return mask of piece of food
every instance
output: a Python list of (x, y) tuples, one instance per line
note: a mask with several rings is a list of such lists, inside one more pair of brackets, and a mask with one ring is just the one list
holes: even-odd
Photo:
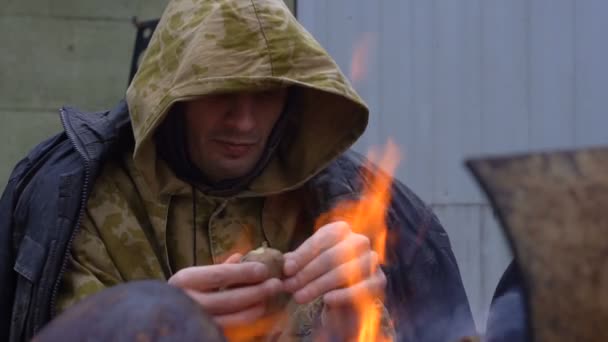
[(241, 262), (259, 262), (265, 264), (268, 268), (270, 272), (271, 277), (281, 279), (284, 277), (283, 272), (284, 258), (282, 253), (275, 249), (263, 246), (251, 251), (241, 258)]
[[(283, 254), (278, 250), (268, 247), (265, 243), (263, 246), (251, 251), (241, 258), (240, 262), (259, 262), (265, 264), (269, 269), (271, 277), (280, 279), (284, 278), (283, 270), (284, 260)], [(289, 294), (281, 293), (280, 294), (268, 300), (267, 305), (267, 313), (275, 313), (284, 309), (290, 298)]]

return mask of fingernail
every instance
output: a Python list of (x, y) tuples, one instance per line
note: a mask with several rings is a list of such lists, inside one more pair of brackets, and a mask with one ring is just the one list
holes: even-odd
[(297, 266), (297, 265), (294, 260), (287, 259), (285, 260), (284, 269), (286, 275), (290, 276), (294, 274), (295, 274)]

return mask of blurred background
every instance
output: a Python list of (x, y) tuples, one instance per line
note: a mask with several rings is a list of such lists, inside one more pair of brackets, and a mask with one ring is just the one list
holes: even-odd
[[(434, 208), (450, 236), (478, 327), (483, 330), (492, 293), (511, 256), (508, 247), (485, 199), (463, 167), (463, 159), (476, 156), (608, 145), (608, 0), (303, 0), (287, 2), (302, 23), (334, 57), (370, 106), (372, 114), (368, 131), (354, 148), (365, 153), (370, 146), (383, 145), (390, 136), (401, 148), (402, 161), (396, 175)], [(107, 110), (123, 97), (127, 86), (137, 30), (131, 19), (145, 20), (159, 18), (167, 0), (0, 0), (0, 180), (2, 189), (13, 166), (35, 144), (61, 130), (57, 109), (66, 104), (87, 110)]]

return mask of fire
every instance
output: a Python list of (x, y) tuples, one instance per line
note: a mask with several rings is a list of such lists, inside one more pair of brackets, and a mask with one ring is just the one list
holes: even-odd
[[(353, 232), (364, 235), (370, 238), (372, 248), (378, 255), (380, 264), (385, 262), (386, 240), (388, 232), (386, 224), (386, 216), (391, 198), (391, 188), (394, 172), (399, 161), (399, 153), (395, 144), (389, 141), (384, 152), (380, 157), (372, 150), (368, 156), (369, 164), (363, 166), (365, 182), (359, 199), (341, 202), (331, 211), (319, 217), (316, 223), (317, 227), (340, 220), (348, 222)], [(338, 322), (338, 326), (348, 335), (347, 341), (366, 342), (374, 341), (385, 342), (393, 341), (393, 337), (387, 329), (393, 329), (386, 321), (387, 317), (382, 316), (385, 311), (382, 304), (383, 298), (368, 296), (361, 296), (353, 299), (354, 319), (347, 318), (342, 322)], [(272, 340), (282, 334), (290, 318), (281, 311), (250, 326), (227, 329), (224, 332), (229, 342), (252, 341), (257, 337), (270, 335)], [(317, 336), (317, 342), (324, 341), (323, 336)], [(358, 280), (354, 277), (349, 285), (353, 285)]]
[(370, 58), (370, 54), (374, 40), (374, 35), (368, 32), (363, 35), (355, 44), (354, 48), (350, 68), (350, 77), (353, 83), (357, 84), (363, 81), (367, 78), (367, 72)]
[[(364, 166), (366, 181), (360, 199), (340, 203), (334, 209), (318, 218), (316, 223), (316, 227), (335, 221), (346, 221), (350, 226), (353, 232), (367, 236), (370, 240), (372, 249), (377, 253), (379, 263), (383, 265), (385, 261), (386, 241), (388, 232), (386, 224), (386, 214), (391, 201), (390, 193), (394, 173), (399, 161), (399, 152), (397, 147), (390, 139), (383, 153), (379, 156), (377, 151), (371, 150), (368, 155), (369, 163)], [(347, 341), (366, 342), (374, 341), (383, 342), (393, 341), (393, 336), (386, 329), (392, 329), (391, 322), (385, 322), (389, 317), (384, 317), (383, 298), (367, 296), (361, 296), (354, 299), (353, 307), (355, 316), (354, 320), (346, 319), (339, 325), (349, 336)], [(272, 341), (278, 337), (272, 331), (281, 332), (290, 319), (280, 313), (261, 320), (252, 326), (230, 329), (224, 332), (230, 342), (251, 341), (253, 338), (270, 334)], [(363, 34), (355, 43), (352, 56), (349, 75), (352, 82), (358, 84), (365, 81), (368, 76), (368, 66), (370, 62), (370, 56), (375, 40), (375, 35), (369, 32)], [(352, 278), (348, 285), (354, 285), (358, 278), (355, 274), (351, 274)], [(323, 336), (316, 336), (316, 342), (321, 342), (325, 341)]]
[[(399, 154), (396, 145), (389, 141), (385, 151), (380, 158), (372, 151), (369, 155), (370, 164), (365, 166), (370, 170), (365, 176), (368, 180), (360, 199), (341, 203), (335, 209), (319, 218), (317, 226), (336, 220), (343, 220), (349, 223), (353, 232), (369, 237), (374, 251), (378, 254), (380, 264), (385, 262), (387, 229), (385, 216), (391, 199), (390, 193), (394, 171), (399, 161)], [(378, 298), (362, 297), (354, 299), (354, 306), (359, 324), (355, 341), (361, 342), (376, 341), (392, 341), (391, 337), (386, 335), (381, 331), (383, 309), (378, 307)]]
[(245, 326), (232, 327), (224, 330), (224, 334), (227, 340), (233, 342), (242, 342), (259, 340), (265, 336), (273, 336), (273, 337), (281, 335), (281, 328), (285, 326), (288, 318), (282, 311), (265, 317), (253, 324)]

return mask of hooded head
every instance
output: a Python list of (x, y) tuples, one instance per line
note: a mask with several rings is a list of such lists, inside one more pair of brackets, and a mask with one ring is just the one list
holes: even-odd
[[(368, 110), (329, 55), (296, 20), (281, 0), (172, 0), (164, 12), (127, 93), (127, 97), (136, 143), (134, 153), (135, 164), (154, 193), (173, 194), (188, 191), (187, 181), (198, 180), (197, 170), (206, 181), (228, 181), (245, 177), (247, 182), (241, 193), (247, 195), (261, 195), (281, 192), (301, 185), (354, 143), (367, 126)], [(157, 139), (160, 127), (165, 128), (173, 132), (162, 139)], [(168, 148), (165, 144), (179, 146), (183, 143), (185, 148)], [(186, 157), (175, 158), (180, 149)], [(182, 162), (193, 165), (168, 165)]]

